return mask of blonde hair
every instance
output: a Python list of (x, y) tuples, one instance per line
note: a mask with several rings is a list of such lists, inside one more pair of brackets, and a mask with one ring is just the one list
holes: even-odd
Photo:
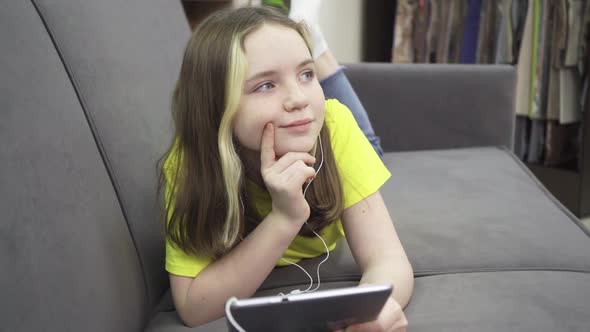
[[(165, 186), (166, 190), (164, 212), (166, 237), (175, 245), (187, 253), (217, 258), (223, 255), (237, 244), (242, 236), (253, 229), (262, 219), (246, 200), (244, 174), (244, 166), (239, 156), (232, 131), (232, 123), (237, 112), (247, 68), (247, 62), (243, 47), (245, 36), (266, 24), (276, 24), (293, 29), (298, 32), (310, 48), (309, 40), (305, 27), (273, 9), (261, 7), (220, 11), (207, 18), (194, 32), (186, 48), (179, 76), (172, 98), (172, 111), (175, 127), (174, 139), (167, 152), (159, 161), (160, 173), (159, 193)], [(307, 193), (311, 214), (308, 222), (312, 229), (317, 231), (340, 217), (343, 207), (342, 189), (331, 147), (328, 128), (324, 126), (320, 132), (321, 138), (324, 143), (324, 166)], [(302, 229), (301, 235), (313, 235), (311, 229)]]
[(219, 129), (218, 140), (218, 146), (224, 183), (227, 195), (227, 214), (225, 219), (223, 235), (224, 244), (229, 247), (236, 242), (241, 232), (241, 223), (242, 205), (240, 191), (243, 176), (242, 163), (236, 150), (233, 140), (232, 123), (238, 108), (242, 90), (241, 86), (233, 86), (244, 81), (246, 73), (247, 62), (241, 46), (241, 40), (240, 36), (235, 36), (230, 47), (230, 55), (229, 68), (226, 83), (226, 105)]

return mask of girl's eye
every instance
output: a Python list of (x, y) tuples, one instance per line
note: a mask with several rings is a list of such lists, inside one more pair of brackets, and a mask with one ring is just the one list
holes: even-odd
[(267, 91), (273, 88), (274, 86), (274, 84), (270, 82), (266, 82), (258, 86), (255, 90), (257, 92), (262, 92)]
[(311, 70), (310, 70), (303, 72), (301, 75), (302, 80), (305, 81), (311, 81), (314, 77), (314, 72)]

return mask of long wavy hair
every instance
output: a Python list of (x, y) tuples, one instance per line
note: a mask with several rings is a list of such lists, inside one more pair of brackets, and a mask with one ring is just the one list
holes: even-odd
[[(266, 24), (276, 24), (298, 31), (310, 49), (310, 43), (305, 26), (294, 22), (278, 10), (262, 7), (236, 9), (219, 11), (208, 17), (193, 33), (186, 48), (177, 83), (173, 92), (171, 109), (175, 128), (175, 133), (169, 148), (158, 163), (159, 173), (158, 195), (165, 189), (163, 213), (165, 221), (165, 234), (168, 240), (188, 254), (195, 254), (218, 258), (234, 247), (244, 236), (258, 225), (262, 218), (249, 203), (246, 191), (244, 166), (239, 156), (239, 143), (234, 140), (232, 125), (240, 101), (248, 63), (243, 48), (245, 36)], [(324, 153), (324, 165), (306, 193), (311, 212), (307, 227), (302, 227), (300, 235), (313, 236), (311, 229), (317, 231), (340, 218), (343, 208), (343, 198), (341, 184), (332, 150), (328, 128), (324, 125), (320, 132)], [(314, 148), (315, 158), (320, 161), (319, 149)]]

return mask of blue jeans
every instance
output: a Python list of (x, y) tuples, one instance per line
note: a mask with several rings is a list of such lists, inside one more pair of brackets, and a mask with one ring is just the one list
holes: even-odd
[(383, 157), (383, 151), (380, 145), (380, 140), (378, 136), (376, 136), (364, 107), (349, 82), (344, 72), (344, 68), (342, 66), (337, 72), (322, 80), (320, 84), (324, 92), (326, 99), (334, 98), (349, 108), (358, 124), (358, 125), (373, 147), (379, 156)]

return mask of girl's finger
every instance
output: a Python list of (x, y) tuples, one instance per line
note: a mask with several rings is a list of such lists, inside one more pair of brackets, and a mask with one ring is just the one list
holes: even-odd
[(308, 153), (302, 152), (289, 152), (280, 158), (274, 165), (274, 169), (277, 173), (281, 173), (296, 162), (300, 160), (307, 165), (313, 165), (317, 159)]
[(293, 188), (298, 188), (300, 189), (303, 184), (309, 179), (313, 178), (315, 175), (315, 169), (307, 165), (300, 160), (298, 160), (286, 169), (281, 175), (285, 177), (289, 183), (293, 184)]
[(261, 170), (269, 169), (275, 162), (276, 155), (274, 149), (274, 128), (272, 123), (268, 123), (263, 130), (261, 141), (260, 150), (261, 166)]

